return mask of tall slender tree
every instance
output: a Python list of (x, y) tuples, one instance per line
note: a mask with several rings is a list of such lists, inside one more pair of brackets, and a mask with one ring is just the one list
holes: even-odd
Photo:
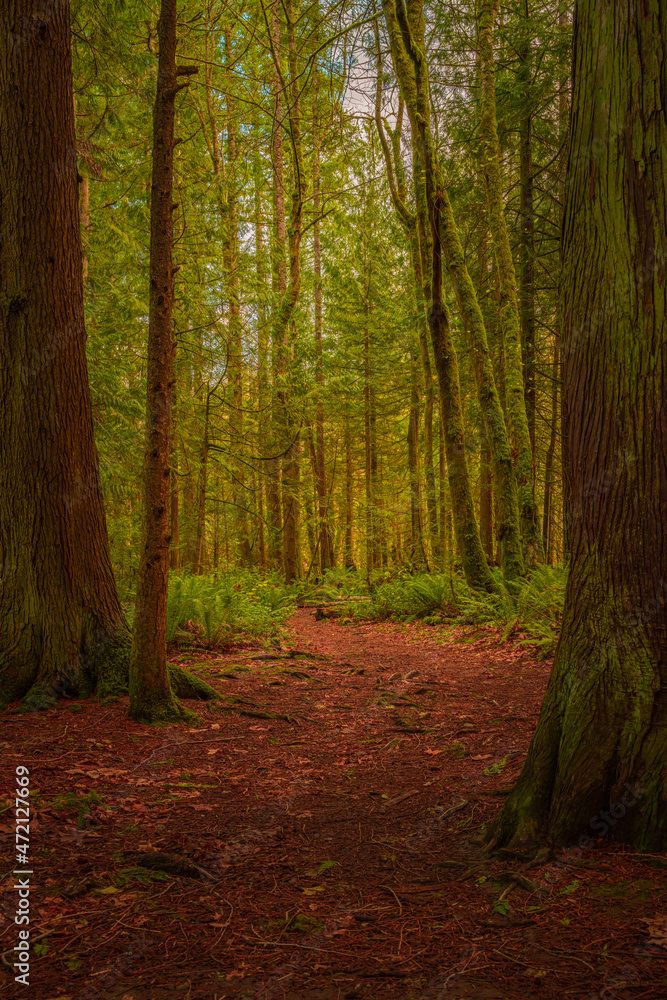
[[(496, 112), (493, 28), (498, 6), (497, 0), (478, 0), (478, 35), (481, 81), (481, 125), (484, 173), (489, 207), (489, 221), (499, 282), (499, 311), (505, 361), (505, 376), (508, 410), (517, 455), (516, 472), (521, 528), (526, 561), (530, 567), (544, 554), (534, 494), (533, 449), (527, 411), (521, 351), (521, 327), (515, 270), (505, 216)], [(524, 251), (525, 255), (524, 318), (528, 338), (534, 340), (534, 330), (530, 311), (532, 289), (530, 248), (532, 211), (532, 190), (530, 177), (526, 175), (522, 193), (524, 204)], [(522, 133), (522, 156), (529, 156), (529, 135)], [(534, 396), (531, 370), (528, 399)], [(526, 50), (523, 58), (529, 59)]]
[(178, 82), (178, 76), (196, 72), (196, 67), (176, 67), (177, 31), (177, 0), (162, 0), (158, 29), (158, 75), (153, 117), (153, 156), (151, 196), (150, 271), (148, 351), (146, 386), (146, 434), (144, 455), (142, 536), (130, 668), (130, 715), (137, 720), (151, 721), (181, 718), (184, 714), (171, 689), (166, 657), (166, 630), (170, 535), (170, 423), (174, 343), (172, 331), (172, 315), (174, 296), (173, 237), (173, 170), (175, 95), (187, 84)]

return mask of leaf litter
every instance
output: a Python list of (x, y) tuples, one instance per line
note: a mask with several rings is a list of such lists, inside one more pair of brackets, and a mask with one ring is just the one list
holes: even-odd
[[(343, 625), (303, 608), (290, 621), (290, 641), (274, 654), (246, 645), (229, 653), (190, 655), (188, 666), (221, 689), (222, 705), (192, 704), (200, 719), (191, 729), (147, 727), (127, 720), (127, 698), (103, 708), (93, 701), (67, 702), (34, 718), (5, 712), (0, 834), (10, 870), (14, 828), (11, 793), (15, 766), (25, 763), (31, 771), (31, 988), (42, 1000), (151, 1000), (251, 998), (294, 1000), (482, 998), (504, 1000), (532, 997), (664, 998), (667, 994), (667, 906), (664, 856), (643, 856), (601, 840), (576, 857), (566, 851), (542, 858), (482, 852), (484, 833), (520, 771), (538, 715), (550, 664), (482, 629), (462, 646), (454, 635), (416, 624)], [(0, 885), (3, 912), (1, 998), (26, 995), (13, 981), (11, 954), (16, 941), (14, 880), (9, 870)]]

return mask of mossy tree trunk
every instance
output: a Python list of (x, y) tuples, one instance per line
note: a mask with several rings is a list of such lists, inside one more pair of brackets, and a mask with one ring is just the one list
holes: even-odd
[(499, 312), (504, 351), (507, 405), (516, 452), (516, 476), (521, 529), (526, 562), (529, 567), (542, 558), (543, 550), (533, 486), (533, 454), (526, 405), (521, 348), (521, 330), (516, 277), (505, 216), (495, 98), (495, 70), (493, 46), (493, 28), (497, 10), (497, 0), (478, 0), (477, 7), (481, 92), (480, 101), (481, 111), (482, 165), (486, 186), (489, 211), (489, 220), (499, 281)]
[(327, 490), (324, 401), (323, 329), (322, 264), (320, 229), (321, 189), (320, 151), (322, 127), (320, 120), (318, 60), (315, 56), (312, 67), (313, 93), (313, 120), (312, 124), (313, 146), (312, 171), (313, 185), (313, 246), (314, 302), (315, 365), (316, 401), (315, 405), (316, 445), (316, 488), (318, 519), (319, 562), (322, 575), (333, 566), (333, 555), (331, 535), (329, 524), (329, 502)]
[(352, 448), (352, 430), (349, 415), (346, 413), (344, 427), (345, 471), (345, 500), (344, 563), (345, 569), (355, 570), (354, 553), (354, 468)]
[[(420, 188), (416, 186), (416, 212), (421, 241), (426, 241), (431, 248), (429, 325), (439, 388), (453, 519), (457, 545), (469, 586), (493, 592), (496, 586), (486, 562), (475, 517), (471, 485), (464, 451), (464, 429), (457, 362), (443, 290), (443, 271), (446, 264), (454, 284), (467, 331), (473, 338), (477, 362), (476, 373), (485, 379), (483, 389), (478, 385), (481, 400), (498, 409), (500, 424), (489, 411), (488, 423), (494, 443), (498, 445), (493, 454), (501, 458), (501, 442), (504, 425), (495, 389), (482, 317), (465, 264), (450, 204), (437, 161), (430, 121), (429, 83), (424, 41), (423, 2), (418, 0), (382, 0), (394, 66), (410, 121), (413, 141), (419, 152), (417, 159), (424, 181), (424, 198), (420, 198)], [(511, 531), (512, 477), (508, 446), (505, 458), (499, 465), (501, 481), (504, 473), (508, 489), (501, 494), (507, 498), (508, 531), (506, 535), (507, 575), (512, 578), (523, 573), (516, 515), (514, 536)], [(428, 236), (420, 234), (419, 218)], [(474, 312), (475, 323), (469, 322)]]
[(177, 430), (177, 415), (175, 385), (172, 394), (172, 406), (170, 428), (170, 555), (170, 570), (178, 572), (180, 565), (180, 536), (179, 513), (179, 476)]
[(273, 65), (272, 74), (273, 112), (271, 142), (271, 157), (273, 177), (273, 234), (272, 256), (271, 363), (273, 388), (271, 423), (273, 433), (271, 455), (266, 464), (267, 486), (268, 560), (271, 569), (280, 570), (283, 564), (282, 532), (281, 465), (280, 457), (282, 436), (278, 388), (281, 345), (276, 341), (276, 334), (281, 330), (276, 326), (275, 315), (286, 293), (287, 287), (287, 233), (285, 200), (283, 131), (286, 127), (284, 122), (281, 34), (279, 11), (280, 7), (279, 0), (274, 0), (271, 6), (271, 21), (266, 25), (270, 36)]
[(158, 70), (156, 96), (153, 113), (149, 304), (145, 449), (142, 479), (143, 502), (141, 547), (130, 668), (130, 716), (141, 721), (175, 720), (185, 715), (171, 691), (166, 656), (166, 629), (170, 536), (170, 422), (174, 344), (172, 333), (172, 315), (174, 298), (173, 237), (173, 166), (175, 99), (178, 91), (188, 84), (177, 83), (179, 73), (197, 72), (192, 67), (176, 68), (176, 38), (177, 0), (162, 0), (158, 29)]
[(520, 217), (519, 304), (525, 404), (531, 448), (533, 473), (531, 484), (534, 494), (535, 486), (535, 430), (536, 408), (535, 277), (535, 242), (534, 191), (532, 156), (532, 143), (534, 102), (532, 80), (531, 20), (526, 0), (520, 23), (521, 38), (518, 48), (519, 66), (517, 72), (518, 95), (520, 104), (519, 129)]
[(85, 348), (81, 237), (78, 200), (69, 2), (55, 4), (46, 18), (36, 0), (16, 0), (0, 5), (0, 351), (0, 696), (6, 703), (23, 696), (36, 708), (47, 704), (61, 692), (91, 689), (115, 647), (126, 645), (129, 637), (113, 578), (93, 427)]
[[(256, 295), (258, 306), (257, 406), (257, 417), (255, 431), (255, 446), (257, 455), (261, 455), (263, 443), (268, 437), (268, 423), (265, 412), (267, 407), (268, 395), (268, 329), (266, 299), (266, 271), (264, 257), (263, 188), (263, 168), (261, 151), (259, 145), (255, 151), (253, 159), (254, 215), (255, 235)], [(260, 467), (257, 472), (258, 480), (257, 496), (258, 532), (258, 563), (260, 570), (265, 571), (267, 564), (267, 550), (265, 532), (265, 513), (266, 473), (264, 468)], [(254, 126), (259, 131), (257, 120), (258, 113), (256, 109)]]
[(575, 9), (572, 124), (563, 233), (562, 366), (568, 415), (568, 452), (572, 494), (571, 559), (562, 630), (540, 718), (524, 769), (499, 818), (496, 834), (500, 845), (540, 842), (584, 848), (603, 833), (659, 852), (667, 847), (667, 491), (667, 299), (664, 252), (667, 241), (667, 16), (659, 3), (581, 0)]

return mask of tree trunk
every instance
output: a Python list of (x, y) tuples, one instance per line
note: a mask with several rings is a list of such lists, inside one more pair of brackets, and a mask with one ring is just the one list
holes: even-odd
[(557, 433), (560, 367), (559, 360), (559, 341), (555, 340), (552, 367), (552, 402), (550, 436), (545, 461), (545, 483), (543, 517), (543, 541), (546, 561), (550, 566), (553, 562), (554, 541), (553, 534), (553, 496), (554, 460), (556, 451)]
[(412, 346), (410, 362), (411, 378), (411, 400), (407, 440), (408, 448), (408, 461), (410, 496), (410, 512), (411, 532), (410, 563), (411, 569), (415, 572), (428, 572), (428, 563), (424, 549), (422, 519), (422, 504), (419, 461), (419, 384), (417, 374), (416, 345)]
[(667, 21), (663, 7), (632, 1), (623, 5), (582, 0), (575, 8), (572, 124), (563, 233), (562, 365), (569, 424), (569, 469), (572, 487), (571, 560), (560, 639), (538, 726), (521, 775), (500, 816), (496, 835), (502, 846), (534, 841), (585, 848), (604, 834), (656, 852), (667, 848), (667, 740), (667, 520), (667, 423), (663, 417), (667, 392), (667, 290), (664, 279), (664, 248), (667, 244), (666, 178), (667, 174)]
[[(448, 196), (440, 175), (430, 123), (428, 69), (424, 53), (424, 28), (422, 0), (409, 0), (406, 8), (395, 0), (382, 0), (390, 38), (394, 65), (411, 122), (413, 142), (420, 146), (427, 203), (428, 232), (432, 246), (430, 329), (440, 393), (442, 418), (445, 426), (446, 449), (452, 511), (458, 548), (469, 586), (493, 592), (497, 588), (484, 557), (474, 511), (470, 481), (463, 444), (463, 422), (457, 360), (452, 340), (448, 314), (443, 295), (443, 264), (445, 260), (454, 285), (467, 333), (472, 338), (479, 396), (493, 442), (499, 483), (506, 484), (500, 491), (506, 512), (504, 569), (509, 580), (523, 574), (523, 564), (518, 537), (518, 519), (513, 511), (513, 476), (503, 419), (498, 402), (481, 313), (465, 263)], [(417, 214), (424, 212), (417, 197)]]
[(313, 210), (314, 214), (313, 231), (314, 289), (315, 353), (316, 411), (316, 476), (319, 534), (319, 560), (322, 573), (333, 566), (329, 525), (327, 486), (326, 475), (323, 390), (324, 384), (322, 337), (323, 331), (322, 280), (320, 227), (319, 214), (321, 210), (320, 148), (321, 138), (319, 118), (318, 59), (314, 58), (312, 68), (313, 90)]
[(369, 309), (367, 300), (364, 300), (364, 315), (365, 319), (364, 332), (364, 437), (365, 479), (366, 547), (366, 579), (370, 581), (374, 568), (374, 556), (375, 552), (374, 537), (373, 483), (371, 421), (371, 390), (370, 371), (371, 367), (370, 350)]
[[(290, 339), (294, 313), (301, 291), (301, 275), (300, 256), (304, 201), (306, 193), (306, 179), (301, 136), (300, 92), (295, 31), (295, 17), (291, 0), (285, 0), (284, 9), (287, 25), (289, 79), (288, 94), (288, 118), (292, 167), (292, 186), (287, 240), (289, 263), (286, 289), (273, 315), (272, 337), (277, 355), (276, 375), (278, 423), (282, 448), (285, 452), (282, 464), (283, 511), (285, 517), (283, 535), (283, 562), (287, 583), (291, 582), (300, 574), (298, 548), (298, 433), (291, 410), (289, 369)], [(275, 70), (280, 84), (279, 61), (279, 38), (278, 5), (274, 4), (273, 34), (271, 41)], [(282, 146), (280, 156), (276, 155), (273, 166), (282, 172)], [(279, 192), (278, 177), (276, 173), (276, 198)]]
[(226, 76), (226, 199), (224, 205), (224, 230), (223, 257), (229, 314), (228, 325), (228, 378), (232, 391), (229, 425), (231, 439), (232, 469), (232, 498), (236, 529), (239, 559), (241, 566), (251, 565), (251, 555), (247, 514), (248, 493), (245, 487), (244, 441), (243, 340), (241, 317), (238, 236), (238, 163), (235, 102), (231, 91), (233, 58), (230, 27), (227, 22), (224, 27)]
[(483, 548), (488, 562), (492, 563), (494, 559), (493, 514), (493, 482), (491, 453), (485, 429), (482, 425), (482, 437), (480, 453), (480, 532)]
[(529, 14), (526, 9), (521, 15), (521, 30), (523, 34), (518, 50), (519, 62), (517, 81), (519, 88), (520, 111), (519, 130), (520, 218), (519, 304), (525, 405), (533, 464), (533, 478), (530, 485), (535, 493), (535, 453), (536, 377), (535, 367), (536, 353), (535, 343), (534, 226), (532, 158), (532, 123), (533, 105), (531, 76), (532, 72), (531, 29)]
[(204, 574), (206, 559), (206, 539), (205, 524), (208, 475), (209, 437), (210, 402), (212, 392), (209, 385), (207, 385), (205, 407), (202, 446), (199, 474), (199, 479), (195, 549), (192, 570), (193, 576)]
[(438, 450), (439, 494), (439, 539), (440, 561), (438, 568), (444, 569), (448, 562), (450, 554), (447, 503), (447, 475), (444, 430), (441, 418), (438, 422), (439, 435)]
[(0, 6), (0, 235), (0, 583), (0, 696), (6, 703), (23, 696), (33, 708), (47, 707), (60, 693), (89, 691), (110, 666), (114, 647), (127, 647), (128, 634), (113, 577), (93, 428), (85, 349), (81, 237), (78, 201), (69, 3), (56, 4), (45, 18), (35, 0), (17, 0)]
[(349, 416), (346, 416), (344, 433), (345, 437), (345, 450), (346, 468), (345, 491), (345, 569), (355, 569), (353, 543), (354, 499), (354, 478), (353, 474), (354, 468), (352, 450), (352, 436)]
[[(256, 433), (256, 454), (260, 456), (268, 438), (266, 432), (269, 422), (266, 417), (266, 410), (268, 402), (268, 335), (265, 280), (264, 239), (264, 229), (262, 211), (262, 156), (258, 145), (255, 152), (253, 166), (254, 203), (255, 215), (255, 254), (257, 315), (257, 410)], [(258, 563), (261, 570), (265, 570), (267, 565), (267, 550), (265, 534), (265, 513), (266, 469), (261, 466), (257, 471), (258, 487), (256, 492), (258, 521)], [(259, 132), (257, 112), (253, 124), (255, 129)]]
[(172, 393), (172, 404), (169, 445), (170, 455), (170, 557), (169, 569), (175, 572), (179, 571), (180, 557), (179, 547), (180, 543), (179, 516), (179, 491), (177, 425), (176, 392), (175, 387)]
[(172, 200), (175, 98), (178, 90), (176, 59), (176, 0), (162, 0), (158, 31), (159, 54), (157, 88), (153, 116), (153, 155), (151, 199), (150, 269), (145, 451), (142, 480), (143, 501), (142, 536), (130, 669), (130, 716), (137, 720), (153, 721), (180, 718), (183, 712), (171, 692), (166, 657), (166, 628), (170, 533), (169, 519), (170, 503), (170, 420), (174, 343), (172, 333), (172, 314), (174, 295)]
[[(568, 449), (569, 431), (565, 394), (562, 390), (562, 365), (561, 368), (561, 407), (560, 411), (561, 469), (563, 560), (566, 564), (569, 559), (569, 534), (571, 501), (570, 462)], [(567, 146), (566, 141), (569, 129), (569, 80), (568, 65), (564, 64), (561, 68), (558, 108), (559, 126), (559, 141), (561, 145), (559, 194), (562, 206), (566, 192), (567, 158)], [(559, 31), (564, 33), (568, 30), (569, 0), (560, 0), (558, 17)], [(559, 297), (558, 308), (558, 337), (562, 337), (561, 299)], [(563, 266), (562, 257), (563, 245), (562, 238), (559, 244), (559, 270), (562, 275)], [(562, 233), (562, 207), (559, 220)]]
[(272, 421), (273, 435), (271, 458), (266, 464), (267, 480), (268, 561), (272, 569), (281, 568), (283, 563), (282, 528), (281, 475), (280, 444), (282, 440), (280, 406), (278, 398), (282, 344), (276, 337), (282, 337), (282, 332), (276, 325), (276, 315), (287, 291), (287, 270), (286, 266), (287, 240), (285, 200), (283, 135), (284, 121), (281, 73), (281, 37), (279, 15), (279, 3), (275, 0), (271, 8), (272, 54), (274, 63), (272, 80), (273, 96), (273, 112), (271, 146), (271, 155), (273, 178), (274, 241), (272, 259), (272, 287), (273, 295), (271, 335), (273, 389)]
[(478, 0), (478, 37), (481, 78), (481, 126), (483, 153), (483, 166), (489, 209), (489, 219), (500, 286), (500, 320), (505, 356), (505, 373), (507, 401), (516, 451), (516, 474), (519, 510), (526, 565), (533, 566), (543, 555), (533, 488), (533, 454), (525, 398), (521, 351), (520, 320), (516, 284), (516, 277), (505, 217), (495, 103), (495, 71), (493, 47), (493, 26), (497, 10), (497, 0)]

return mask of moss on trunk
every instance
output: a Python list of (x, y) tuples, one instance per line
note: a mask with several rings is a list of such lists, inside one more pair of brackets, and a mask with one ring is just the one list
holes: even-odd
[(499, 818), (495, 832), (498, 844), (515, 846), (527, 842), (586, 848), (595, 837), (608, 836), (654, 850), (667, 848), (667, 465), (667, 292), (664, 276), (664, 248), (667, 244), (667, 118), (667, 18), (658, 3), (614, 5), (583, 0), (576, 6), (571, 140), (563, 231), (563, 381), (567, 415), (567, 459), (571, 494), (569, 535), (571, 558), (562, 629), (539, 723), (522, 773)]

